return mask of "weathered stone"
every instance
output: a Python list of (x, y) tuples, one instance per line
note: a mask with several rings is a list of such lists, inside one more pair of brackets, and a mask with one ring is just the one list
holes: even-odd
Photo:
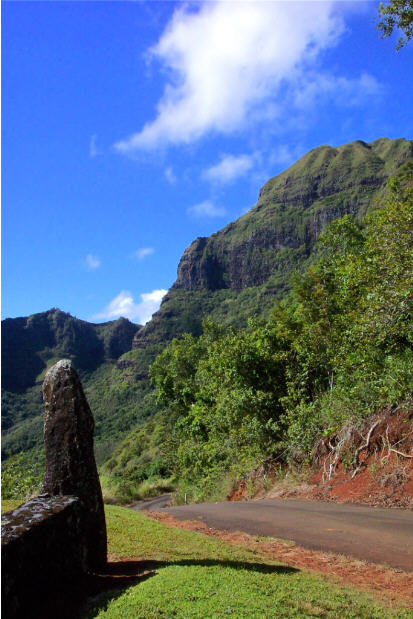
[(104, 566), (107, 560), (107, 537), (102, 494), (93, 449), (93, 440), (94, 420), (77, 373), (69, 359), (63, 359), (50, 368), (46, 374), (43, 385), (43, 396), (45, 413), (44, 422), (44, 437), (46, 456), (46, 470), (42, 491), (52, 496), (59, 495), (74, 495), (79, 497), (81, 510), (81, 545), (85, 552), (84, 562), (88, 570), (94, 571)]
[(72, 496), (39, 496), (29, 501), (15, 510), (1, 515), (2, 557), (2, 611), (8, 619), (35, 617), (44, 617), (45, 613), (39, 610), (45, 599), (50, 600), (51, 593), (61, 591), (63, 587), (73, 588), (78, 583), (85, 571), (83, 548), (80, 539), (80, 528), (82, 516), (79, 498)]

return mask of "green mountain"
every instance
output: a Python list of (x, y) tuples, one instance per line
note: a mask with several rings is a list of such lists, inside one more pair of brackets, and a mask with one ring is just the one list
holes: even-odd
[(45, 367), (61, 356), (72, 357), (80, 371), (96, 421), (96, 440), (102, 447), (102, 460), (129, 430), (154, 414), (156, 409), (148, 382), (148, 367), (169, 340), (186, 332), (200, 335), (203, 319), (208, 315), (224, 325), (244, 326), (249, 316), (266, 314), (276, 299), (288, 293), (291, 273), (297, 269), (301, 270), (314, 259), (314, 244), (326, 224), (349, 213), (360, 219), (372, 208), (383, 193), (386, 181), (413, 157), (413, 141), (382, 138), (370, 143), (357, 141), (337, 148), (322, 146), (309, 152), (290, 168), (268, 181), (261, 190), (256, 206), (239, 219), (207, 238), (197, 238), (185, 251), (180, 262), (176, 281), (164, 299), (160, 309), (148, 324), (140, 328), (123, 319), (102, 325), (91, 325), (55, 310), (34, 316), (3, 321), (3, 397), (4, 419), (3, 449), (6, 456), (41, 444), (40, 385)]
[(176, 281), (164, 299), (160, 309), (149, 323), (137, 333), (134, 339), (134, 348), (142, 348), (168, 340), (186, 331), (199, 334), (203, 317), (210, 314), (222, 324), (244, 325), (248, 316), (266, 313), (273, 303), (275, 297), (282, 298), (288, 290), (291, 272), (311, 260), (313, 247), (324, 226), (331, 221), (350, 213), (360, 220), (380, 196), (388, 178), (394, 175), (403, 164), (413, 157), (413, 141), (381, 138), (371, 143), (358, 141), (335, 148), (325, 145), (311, 151), (289, 168), (266, 183), (260, 191), (257, 204), (243, 216), (208, 238), (197, 238), (185, 251), (180, 262)]
[(41, 438), (42, 414), (41, 386), (46, 369), (56, 361), (64, 357), (73, 359), (82, 377), (88, 384), (103, 367), (112, 368), (120, 356), (131, 348), (133, 337), (141, 327), (124, 318), (101, 324), (92, 324), (74, 317), (57, 309), (51, 310), (26, 317), (2, 320), (2, 415), (3, 453), (10, 454), (21, 449), (26, 449), (38, 443)]

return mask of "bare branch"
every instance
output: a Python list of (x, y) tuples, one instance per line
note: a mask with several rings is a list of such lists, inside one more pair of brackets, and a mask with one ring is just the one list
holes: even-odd
[(371, 427), (368, 433), (365, 444), (361, 445), (356, 451), (354, 455), (354, 461), (358, 468), (359, 466), (359, 455), (361, 451), (369, 447), (370, 440), (372, 433), (377, 426), (379, 425), (380, 421), (381, 420), (377, 420)]
[(411, 455), (405, 454), (399, 451), (392, 448), (389, 448), (389, 451), (392, 452), (393, 452), (406, 458), (413, 458), (413, 454)]

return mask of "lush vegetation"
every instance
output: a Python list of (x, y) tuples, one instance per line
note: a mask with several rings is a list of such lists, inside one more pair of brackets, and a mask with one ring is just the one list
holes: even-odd
[(318, 242), (319, 261), (304, 273), (293, 278), (291, 294), (273, 308), (269, 320), (250, 320), (247, 328), (222, 327), (206, 319), (200, 337), (189, 334), (174, 340), (157, 358), (150, 371), (161, 411), (148, 427), (140, 430), (116, 451), (105, 466), (127, 485), (132, 480), (155, 479), (158, 474), (174, 478), (178, 488), (178, 501), (185, 494), (193, 500), (222, 498), (237, 478), (269, 458), (302, 465), (311, 459), (311, 452), (320, 437), (329, 435), (345, 424), (356, 424), (376, 410), (407, 401), (413, 396), (412, 308), (413, 304), (413, 210), (412, 165), (407, 165), (402, 173), (389, 183), (389, 194), (381, 206), (360, 223), (348, 215), (330, 224)]
[(32, 450), (27, 452), (22, 452), (11, 457), (2, 465), (1, 496), (2, 500), (7, 499), (24, 501), (35, 495), (39, 494), (44, 475), (45, 461), (44, 450)]
[[(198, 239), (184, 254), (178, 272), (178, 278), (154, 319), (141, 330), (124, 319), (94, 326), (55, 309), (25, 318), (3, 320), (3, 418), (2, 457), (6, 459), (23, 452), (39, 462), (42, 444), (42, 405), (40, 387), (46, 368), (63, 356), (74, 358), (95, 418), (95, 448), (108, 500), (126, 501), (170, 487), (179, 476), (179, 488), (185, 493), (184, 478), (196, 489), (192, 496), (220, 496), (242, 472), (267, 457), (278, 457), (288, 447), (288, 457), (306, 458), (316, 435), (352, 416), (356, 406), (359, 417), (386, 399), (384, 391), (397, 389), (410, 353), (380, 356), (384, 348), (365, 347), (373, 356), (367, 361), (355, 359), (370, 332), (371, 343), (390, 326), (383, 315), (374, 332), (367, 318), (376, 306), (372, 295), (398, 294), (374, 286), (373, 268), (382, 268), (366, 255), (375, 251), (369, 233), (376, 223), (360, 225), (364, 215), (383, 205), (385, 181), (412, 156), (412, 141), (380, 139), (368, 144), (358, 141), (336, 148), (322, 146), (308, 153), (293, 166), (264, 185), (256, 206), (238, 220), (207, 239)], [(331, 229), (329, 235), (315, 247), (314, 243), (325, 223), (346, 214), (352, 214)], [(158, 393), (155, 401), (149, 379), (149, 367), (173, 337), (181, 337), (156, 361), (152, 375)], [(307, 274), (293, 281), (293, 291), (288, 298), (292, 271)], [(206, 462), (193, 470), (191, 452)], [(189, 390), (192, 396), (181, 402), (178, 389)], [(370, 278), (367, 288), (356, 276), (359, 272)], [(177, 383), (172, 393), (167, 392), (175, 371)], [(344, 265), (364, 264), (361, 272)], [(178, 366), (188, 353), (185, 372)], [(386, 376), (389, 383), (384, 388), (380, 381)], [(351, 327), (353, 319), (359, 321), (358, 329)], [(350, 373), (354, 379), (351, 384), (344, 378)], [(18, 468), (5, 466), (10, 475)], [(200, 472), (194, 487), (193, 473)], [(130, 349), (133, 336), (138, 347)], [(394, 233), (389, 222), (388, 239)], [(396, 282), (400, 274), (389, 274)], [(275, 299), (280, 303), (271, 311)]]
[(386, 608), (365, 594), (340, 587), (313, 574), (275, 563), (259, 551), (227, 544), (201, 534), (165, 526), (138, 513), (117, 507), (107, 506), (107, 518), (109, 549), (110, 555), (121, 558), (138, 557), (135, 571), (153, 570), (150, 576), (124, 590), (115, 590), (95, 597), (86, 613), (87, 617), (127, 617), (153, 619), (163, 617), (223, 617), (229, 615), (248, 618), (263, 617), (296, 617), (363, 618), (408, 617), (410, 610)]
[(1, 513), (2, 513), (13, 510), (20, 506), (22, 502), (21, 500), (14, 500), (10, 499), (12, 500), (2, 500), (1, 503)]

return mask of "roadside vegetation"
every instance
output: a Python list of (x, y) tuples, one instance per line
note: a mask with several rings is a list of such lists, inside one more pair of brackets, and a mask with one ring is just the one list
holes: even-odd
[[(412, 313), (413, 299), (413, 165), (407, 164), (401, 174), (390, 182), (387, 196), (361, 224), (348, 215), (331, 223), (317, 242), (318, 262), (294, 276), (290, 295), (273, 307), (269, 319), (250, 319), (247, 329), (224, 327), (209, 320), (204, 321), (200, 337), (188, 334), (171, 342), (157, 358), (149, 370), (160, 410), (149, 424), (135, 430), (104, 465), (103, 470), (119, 488), (118, 496), (133, 497), (133, 488), (146, 480), (155, 486), (161, 478), (176, 486), (176, 501), (216, 500), (224, 497), (242, 476), (269, 461), (300, 468), (310, 465), (318, 440), (335, 435), (343, 427), (361, 427), (365, 419), (380, 409), (401, 406), (408, 412), (413, 391)], [(413, 431), (406, 413), (406, 433)], [(349, 461), (347, 466), (356, 468), (357, 462)]]

